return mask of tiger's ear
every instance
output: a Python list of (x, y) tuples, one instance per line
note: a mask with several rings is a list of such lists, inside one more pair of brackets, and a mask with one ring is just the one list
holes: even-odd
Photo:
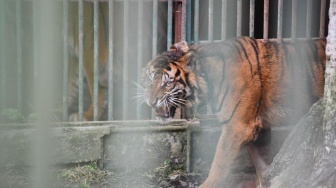
[(171, 44), (170, 50), (173, 51), (179, 52), (184, 54), (184, 53), (188, 52), (189, 48), (189, 47), (186, 41), (182, 41), (177, 43), (176, 43), (172, 45)]
[(175, 53), (175, 55), (180, 57), (187, 53), (189, 49), (189, 47), (186, 41), (183, 41), (176, 43), (171, 46), (170, 49), (171, 52)]
[(172, 45), (171, 44), (170, 50), (163, 53), (164, 56), (169, 57), (167, 58), (171, 61), (177, 61), (187, 53), (189, 49), (187, 42), (183, 41), (180, 42)]

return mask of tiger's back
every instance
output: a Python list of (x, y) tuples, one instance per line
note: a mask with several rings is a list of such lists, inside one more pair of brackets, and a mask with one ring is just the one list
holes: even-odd
[(325, 40), (318, 39), (320, 40), (308, 41), (290, 42), (279, 44), (274, 42), (265, 44), (266, 56), (261, 73), (266, 75), (262, 76), (261, 107), (261, 117), (265, 126), (274, 126), (286, 124), (296, 124), (299, 119), (306, 113), (307, 113), (312, 104), (322, 97), (324, 92), (324, 78), (325, 62), (326, 58), (325, 53)]
[[(198, 66), (207, 83), (208, 91), (208, 101), (211, 105), (213, 113), (217, 114), (218, 119), (222, 122), (227, 123), (238, 113), (240, 118), (245, 117), (249, 120), (249, 110), (242, 108), (243, 112), (237, 111), (243, 100), (246, 103), (254, 103), (256, 112), (260, 118), (264, 127), (275, 126), (286, 124), (294, 124), (309, 108), (315, 101), (323, 95), (325, 60), (325, 40), (321, 39), (311, 41), (285, 42), (282, 43), (258, 41), (252, 38), (246, 37), (242, 37), (218, 43), (197, 45), (191, 48), (190, 52), (184, 60), (190, 62), (200, 62)], [(251, 96), (251, 92), (256, 94)]]

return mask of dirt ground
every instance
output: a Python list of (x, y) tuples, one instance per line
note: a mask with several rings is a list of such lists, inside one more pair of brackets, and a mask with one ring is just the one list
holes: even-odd
[[(50, 172), (51, 178), (52, 176), (51, 187), (78, 188), (154, 188), (158, 187), (167, 188), (179, 188), (188, 187), (190, 188), (197, 187), (204, 181), (205, 177), (200, 174), (191, 173), (187, 173), (181, 170), (173, 170), (168, 167), (170, 166), (165, 166), (146, 171), (133, 171), (129, 170), (116, 172), (102, 170), (98, 168), (97, 163), (88, 163), (90, 164), (80, 165), (69, 167), (51, 167)], [(31, 187), (33, 184), (33, 169), (26, 167), (20, 167), (8, 166), (0, 170), (0, 188), (22, 188)]]

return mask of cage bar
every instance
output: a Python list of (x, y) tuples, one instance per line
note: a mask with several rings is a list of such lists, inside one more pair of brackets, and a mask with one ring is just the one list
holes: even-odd
[(213, 40), (213, 6), (214, 2), (213, 4), (214, 1), (213, 0), (209, 0), (208, 17), (208, 39), (211, 43)]
[(17, 47), (17, 108), (21, 113), (22, 111), (22, 26), (22, 21), (21, 16), (22, 8), (22, 4), (21, 0), (17, 0), (16, 3), (16, 21), (17, 41), (16, 39)]
[(291, 36), (292, 40), (294, 40), (297, 36), (297, 0), (292, 0), (292, 21)]
[(84, 48), (83, 42), (84, 43), (83, 21), (83, 0), (78, 0), (78, 21), (79, 33), (78, 37), (79, 43), (79, 51), (78, 64), (79, 62), (78, 70), (79, 68), (78, 75), (78, 90), (79, 88), (78, 97), (78, 101), (79, 99), (78, 105), (79, 121), (83, 121), (83, 92), (84, 94), (83, 85), (83, 72), (84, 60), (83, 56)]
[(108, 83), (108, 120), (113, 120), (113, 0), (109, 0), (108, 5), (109, 6), (108, 11), (108, 26), (109, 37), (108, 39), (109, 47), (108, 54), (109, 52), (108, 67), (108, 76), (109, 74)]
[(188, 43), (189, 45), (191, 42), (191, 0), (187, 0), (187, 5), (186, 3), (187, 9), (186, 15), (187, 17), (186, 24), (187, 22), (186, 31), (187, 29), (186, 36), (186, 40)]
[(124, 20), (123, 19), (124, 25), (124, 39), (123, 62), (123, 120), (127, 120), (128, 118), (128, 84), (129, 86), (128, 79), (129, 76), (128, 71), (129, 67), (128, 56), (128, 34), (129, 30), (128, 26), (129, 22), (128, 23), (129, 18), (129, 14), (128, 16), (129, 10), (129, 0), (125, 0), (124, 3), (124, 16), (123, 14)]
[(282, 39), (282, 32), (283, 16), (283, 0), (278, 0), (278, 10), (277, 25), (277, 37), (279, 43)]
[(255, 0), (250, 0), (250, 10), (249, 25), (249, 35), (250, 37), (254, 37), (254, 29), (255, 13)]
[[(5, 31), (5, 24), (6, 26), (5, 18), (6, 20), (5, 13), (5, 1), (0, 1), (0, 41), (1, 39), (0, 46), (0, 65), (1, 71), (0, 69), (1, 77), (1, 88), (6, 88), (6, 58), (5, 47), (7, 40), (6, 42)], [(0, 102), (1, 107), (0, 110), (5, 109), (6, 107), (6, 90), (2, 89), (0, 93), (1, 97)]]
[(194, 3), (195, 3), (194, 8), (194, 40), (193, 38), (194, 42), (194, 43), (198, 43), (199, 37), (199, 0), (195, 0)]
[(320, 38), (324, 38), (325, 36), (325, 21), (326, 5), (326, 0), (321, 0), (321, 4), (320, 19), (320, 25), (319, 36)]
[(152, 46), (152, 57), (155, 57), (157, 53), (157, 38), (158, 32), (157, 28), (158, 24), (158, 0), (154, 0), (153, 3), (153, 34), (152, 39), (153, 37)]
[(154, 0), (153, 3), (153, 40), (152, 47), (153, 45), (152, 52), (152, 57), (155, 57), (157, 53), (157, 40), (158, 32), (157, 34), (158, 20), (158, 0)]
[(311, 25), (312, 17), (312, 0), (308, 0), (307, 3), (307, 13), (306, 28), (306, 37), (307, 39), (311, 38), (311, 29), (312, 23)]
[(64, 122), (68, 120), (68, 90), (69, 74), (68, 76), (69, 70), (69, 50), (68, 45), (69, 25), (68, 21), (69, 17), (69, 1), (67, 0), (63, 0), (63, 46), (63, 111), (63, 120)]
[(181, 19), (181, 37), (180, 41), (186, 41), (186, 26), (187, 22), (186, 22), (187, 6), (187, 2), (186, 0), (182, 0), (182, 10), (181, 14), (182, 12)]
[(269, 23), (269, 0), (264, 0), (264, 20), (263, 35), (263, 39), (266, 40), (268, 39)]
[[(167, 25), (168, 23), (167, 30), (167, 50), (169, 50), (169, 49), (172, 44), (173, 32), (172, 34), (173, 30), (173, 0), (168, 0), (168, 18)], [(153, 30), (157, 30), (157, 29), (156, 27), (155, 29), (153, 25)], [(157, 54), (156, 53), (152, 55), (154, 56), (153, 57)], [(154, 0), (155, 3), (156, 0)], [(154, 45), (153, 46), (154, 48)]]
[(242, 34), (241, 28), (242, 26), (242, 0), (237, 0), (237, 26), (236, 30), (237, 29), (236, 33), (237, 37), (241, 36)]
[(221, 12), (222, 10), (221, 14), (222, 12), (221, 17), (221, 39), (224, 40), (227, 38), (226, 33), (227, 35), (226, 31), (227, 25), (227, 0), (222, 0), (222, 3)]
[[(142, 58), (143, 38), (143, 0), (139, 0), (138, 5), (138, 41), (137, 52), (138, 50), (137, 57), (137, 82), (140, 83), (141, 79), (142, 62)], [(137, 119), (140, 119), (141, 117), (141, 99), (139, 98), (137, 98)], [(141, 90), (138, 86), (138, 94), (142, 93), (141, 92)], [(155, 19), (154, 17), (153, 19)]]
[(173, 28), (174, 34), (174, 43), (181, 41), (182, 27), (182, 2), (176, 2), (174, 3), (173, 4), (173, 10), (174, 26), (174, 30)]
[(98, 64), (99, 58), (98, 60), (99, 48), (99, 35), (98, 37), (99, 31), (99, 4), (98, 0), (95, 0), (93, 3), (93, 24), (94, 44), (94, 72), (93, 89), (94, 87), (93, 94), (93, 105), (94, 109), (93, 114), (93, 120), (96, 121), (98, 120), (98, 86), (99, 88), (98, 82), (98, 78), (99, 74), (98, 69)]
[[(33, 75), (34, 91), (38, 91), (38, 84), (39, 78), (38, 80), (39, 70), (39, 64), (38, 66), (39, 59), (40, 45), (39, 47), (40, 37), (40, 32), (39, 27), (40, 29), (40, 24), (38, 21), (40, 17), (39, 13), (40, 7), (40, 2), (38, 1), (33, 1), (33, 44), (34, 51), (33, 58)], [(37, 104), (38, 100), (39, 100), (37, 95), (34, 95), (33, 102), (34, 105)], [(34, 106), (35, 108), (37, 107), (35, 106)]]
[[(158, 23), (157, 25), (158, 19), (157, 21), (158, 11), (158, 0), (153, 0), (153, 26), (152, 30), (153, 34), (152, 39), (152, 58), (154, 58), (157, 54), (157, 34), (158, 32), (157, 27)], [(172, 0), (168, 0), (168, 17), (167, 38), (167, 49), (169, 49), (171, 44), (172, 44), (172, 2), (173, 2)], [(152, 108), (151, 117), (153, 120), (155, 117), (155, 113), (153, 109)]]

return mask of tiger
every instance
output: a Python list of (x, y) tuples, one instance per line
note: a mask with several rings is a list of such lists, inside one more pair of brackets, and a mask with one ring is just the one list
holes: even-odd
[(324, 93), (324, 75), (326, 58), (325, 51), (326, 44), (325, 39), (318, 39), (303, 41), (264, 41), (245, 36), (218, 42), (195, 44), (191, 47), (184, 41), (172, 45), (170, 49), (156, 56), (148, 63), (144, 69), (142, 86), (143, 90), (143, 99), (149, 106), (153, 108), (158, 119), (162, 121), (169, 121), (175, 114), (176, 108), (196, 109), (204, 99), (209, 107), (209, 113), (214, 115), (223, 128), (218, 141), (213, 161), (207, 178), (199, 187), (210, 188), (224, 187), (234, 160), (236, 159), (243, 148), (247, 148), (255, 165), (257, 176), (260, 184), (266, 183), (262, 176), (266, 164), (258, 158), (259, 154), (254, 144), (263, 130), (276, 126), (294, 125)]
[[(83, 121), (89, 121), (93, 120), (94, 112), (93, 96), (94, 82), (94, 37), (93, 3), (84, 1), (83, 4), (83, 67), (85, 79), (84, 86), (84, 104)], [(79, 121), (79, 116), (78, 109), (73, 109), (78, 101), (78, 73), (79, 51), (79, 37), (78, 2), (69, 2), (69, 15), (68, 28), (69, 26), (68, 42), (70, 58), (69, 67), (69, 76), (68, 91), (69, 95), (68, 102), (68, 106), (70, 114), (68, 119), (71, 121)], [(108, 84), (108, 76), (109, 76), (107, 63), (109, 59), (108, 52), (108, 32), (107, 27), (108, 19), (108, 7), (107, 3), (99, 3), (98, 7), (99, 11), (98, 20), (99, 24), (98, 33), (99, 38), (98, 55), (98, 78), (99, 82), (98, 91), (98, 120), (101, 118), (105, 111), (106, 106), (106, 96)]]
[[(124, 27), (128, 23), (129, 30), (138, 29), (137, 19), (129, 19), (127, 23), (123, 20), (124, 12), (124, 2), (109, 2), (105, 1), (98, 3), (98, 21), (99, 25), (98, 32), (98, 80), (99, 84), (98, 89), (98, 115), (97, 120), (107, 120), (107, 116), (110, 115), (114, 119), (120, 119), (120, 110), (112, 110), (115, 114), (107, 114), (107, 102), (108, 98), (107, 93), (109, 78), (113, 76), (113, 106), (119, 106), (123, 105), (121, 100), (117, 100), (123, 95), (122, 90), (114, 88), (127, 87), (121, 80), (124, 79), (123, 70), (123, 55), (125, 50), (128, 57), (128, 62), (137, 62), (137, 56), (135, 55), (136, 49), (137, 36), (133, 32), (129, 32), (128, 37), (131, 44), (127, 50), (124, 45)], [(83, 66), (85, 79), (84, 86), (84, 104), (83, 121), (93, 121), (94, 111), (93, 99), (94, 75), (94, 9), (93, 1), (83, 1)], [(79, 121), (78, 104), (78, 72), (79, 50), (79, 31), (78, 2), (69, 1), (69, 6), (68, 15), (69, 19), (68, 24), (69, 27), (68, 42), (70, 57), (68, 92), (69, 97), (68, 102), (68, 110), (70, 114), (68, 119), (71, 121)], [(166, 46), (163, 41), (166, 41), (166, 34), (163, 28), (166, 23), (166, 18), (167, 12), (165, 3), (158, 3), (158, 10), (160, 17), (155, 19), (158, 19), (157, 45), (156, 49), (160, 51)], [(143, 31), (142, 38), (142, 45), (148, 45), (152, 39), (151, 33), (152, 27), (152, 20), (147, 19), (142, 22)], [(143, 4), (143, 16), (146, 17), (153, 14), (153, 9), (151, 4)], [(130, 12), (138, 10), (138, 4), (130, 3), (129, 8)], [(111, 52), (112, 58), (113, 70), (109, 73), (109, 52)], [(113, 3), (112, 4), (112, 21), (109, 20), (109, 3)], [(151, 53), (143, 53), (142, 58), (152, 58)], [(112, 23), (112, 37), (109, 36), (109, 24)], [(112, 41), (112, 46), (108, 46), (111, 39)]]

